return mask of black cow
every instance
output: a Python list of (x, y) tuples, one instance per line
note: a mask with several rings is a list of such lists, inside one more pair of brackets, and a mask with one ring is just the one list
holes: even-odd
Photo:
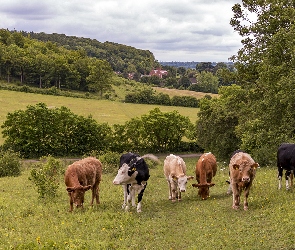
[(292, 188), (293, 182), (293, 178), (295, 166), (295, 144), (288, 143), (284, 143), (279, 146), (277, 153), (277, 160), (278, 174), (279, 184), (279, 188), (280, 190), (282, 186), (281, 184), (283, 172), (283, 170), (286, 170), (285, 174), (286, 184), (286, 188), (288, 191), (289, 187), (289, 180)]
[(153, 160), (159, 161), (155, 155), (148, 154), (141, 157), (140, 155), (133, 153), (125, 153), (120, 158), (120, 164), (117, 176), (115, 178), (113, 181), (113, 184), (118, 185), (122, 185), (124, 193), (124, 202), (122, 206), (123, 209), (128, 210), (129, 208), (129, 202), (132, 201), (132, 206), (136, 207), (135, 206), (135, 195), (138, 194), (138, 199), (137, 212), (141, 212), (141, 202), (143, 195), (145, 189), (147, 185), (147, 182), (150, 176), (149, 174), (149, 170), (148, 166), (143, 158), (150, 158)]

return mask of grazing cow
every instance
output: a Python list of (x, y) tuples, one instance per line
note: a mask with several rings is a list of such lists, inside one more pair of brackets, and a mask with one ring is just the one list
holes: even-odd
[(293, 184), (293, 178), (295, 167), (295, 144), (285, 143), (284, 143), (279, 146), (277, 153), (277, 163), (278, 173), (279, 187), (277, 188), (281, 189), (282, 185), (281, 184), (283, 172), (283, 170), (286, 170), (285, 176), (286, 182), (286, 188), (288, 191), (289, 187), (289, 180), (292, 188)]
[(141, 157), (140, 155), (133, 153), (125, 153), (120, 158), (120, 164), (117, 176), (113, 179), (113, 184), (118, 185), (122, 185), (124, 193), (124, 202), (122, 206), (126, 211), (129, 210), (129, 204), (131, 200), (132, 206), (135, 207), (135, 197), (137, 193), (138, 196), (137, 212), (141, 212), (141, 202), (145, 188), (146, 188), (147, 182), (150, 176), (149, 174), (149, 170), (148, 166), (143, 158), (149, 158), (153, 160), (158, 161), (157, 157), (151, 154), (148, 154)]
[(181, 192), (185, 192), (186, 190), (186, 186), (187, 180), (193, 179), (193, 176), (186, 176), (186, 167), (185, 163), (181, 157), (170, 154), (164, 161), (164, 174), (166, 178), (168, 184), (169, 192), (169, 200), (172, 200), (174, 203), (176, 200), (177, 197), (179, 202), (181, 199)]
[(199, 159), (196, 165), (196, 169), (195, 171), (196, 175), (196, 179), (198, 183), (199, 184), (192, 184), (193, 187), (197, 187), (199, 188), (198, 193), (199, 196), (204, 200), (208, 198), (209, 196), (209, 188), (215, 185), (215, 184), (211, 182), (213, 177), (216, 175), (217, 168), (217, 164), (215, 156), (210, 152), (202, 155)]
[(70, 198), (70, 212), (74, 211), (73, 210), (73, 203), (77, 207), (83, 207), (84, 199), (85, 192), (90, 189), (92, 189), (92, 197), (91, 204), (92, 206), (95, 198), (98, 205), (100, 203), (99, 198), (99, 184), (101, 180), (102, 172), (102, 166), (101, 162), (97, 159), (93, 157), (88, 157), (81, 160), (77, 161), (70, 165), (68, 167), (65, 173), (65, 183), (67, 187), (66, 189)]
[(255, 177), (257, 167), (260, 165), (254, 161), (249, 154), (243, 152), (239, 152), (234, 154), (231, 159), (229, 164), (230, 172), (230, 181), (232, 189), (233, 195), (233, 206), (232, 204), (233, 209), (238, 209), (240, 204), (240, 197), (243, 190), (244, 190), (244, 210), (248, 210), (248, 203), (247, 199), (249, 194), (250, 188)]

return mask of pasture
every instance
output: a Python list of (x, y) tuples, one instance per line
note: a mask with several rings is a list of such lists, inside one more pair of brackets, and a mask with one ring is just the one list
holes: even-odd
[[(1, 126), (6, 119), (8, 112), (13, 112), (16, 110), (25, 110), (28, 105), (35, 105), (41, 102), (45, 103), (49, 107), (58, 107), (64, 106), (70, 109), (74, 113), (86, 117), (90, 115), (99, 123), (107, 122), (109, 125), (118, 124), (123, 124), (133, 118), (146, 114), (157, 106), (163, 112), (170, 112), (176, 109), (181, 115), (189, 117), (194, 124), (197, 119), (197, 115), (198, 109), (185, 107), (165, 106), (138, 104), (127, 103), (107, 100), (100, 100), (66, 97), (46, 95), (19, 92), (3, 90), (0, 90), (0, 124)], [(0, 146), (4, 141), (1, 133), (0, 135)], [(2, 131), (0, 127), (0, 133)]]
[[(121, 209), (123, 198), (122, 187), (113, 185), (112, 181), (116, 174), (116, 170), (112, 173), (104, 174), (100, 188), (100, 195), (101, 205), (90, 207), (90, 191), (86, 192), (84, 211), (75, 209), (73, 213), (69, 213), (69, 202), (62, 175), (60, 181), (59, 196), (52, 201), (40, 200), (34, 186), (28, 179), (31, 168), (30, 162), (23, 165), (22, 174), (18, 177), (10, 177), (0, 178), (0, 218), (1, 222), (0, 233), (0, 249), (176, 249), (295, 249), (293, 214), (294, 216), (294, 191), (278, 190), (277, 172), (275, 167), (259, 168), (249, 196), (249, 211), (241, 209), (236, 211), (231, 208), (232, 202), (232, 197), (226, 194), (227, 189), (228, 167), (223, 163), (218, 163), (218, 171), (213, 181), (216, 185), (210, 189), (210, 199), (202, 201), (197, 195), (197, 190), (190, 185), (196, 181), (189, 181), (187, 185), (187, 192), (183, 194), (182, 201), (173, 203), (168, 200), (168, 188), (163, 172), (163, 164), (157, 166), (150, 169), (151, 176), (144, 194), (142, 206), (142, 213), (136, 213), (136, 208), (126, 212)], [(194, 175), (195, 164), (198, 157), (184, 158), (188, 169), (186, 174)], [(160, 156), (162, 164), (165, 156)]]

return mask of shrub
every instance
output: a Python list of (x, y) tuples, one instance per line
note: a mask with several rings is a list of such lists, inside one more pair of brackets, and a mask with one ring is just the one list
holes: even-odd
[(0, 177), (11, 176), (18, 176), (20, 173), (21, 164), (21, 160), (18, 153), (16, 153), (10, 150), (6, 150), (8, 151), (0, 151)]
[(43, 157), (40, 159), (40, 163), (35, 164), (35, 168), (31, 170), (30, 176), (29, 179), (30, 180), (36, 185), (38, 194), (39, 194), (39, 198), (52, 198), (57, 196), (57, 191), (59, 187), (59, 179), (64, 170), (64, 167), (61, 161), (51, 156), (47, 156), (49, 157)]

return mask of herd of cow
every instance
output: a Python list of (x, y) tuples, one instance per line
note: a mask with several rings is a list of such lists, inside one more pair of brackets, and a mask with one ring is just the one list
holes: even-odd
[[(131, 204), (134, 208), (136, 205), (136, 194), (137, 196), (137, 212), (141, 212), (141, 203), (144, 191), (150, 176), (148, 166), (144, 158), (149, 158), (155, 161), (159, 161), (156, 156), (149, 154), (143, 156), (133, 153), (126, 153), (121, 156), (119, 169), (117, 174), (113, 181), (113, 185), (123, 185), (124, 197), (123, 209), (129, 210)], [(77, 207), (83, 207), (85, 191), (92, 189), (92, 197), (91, 204), (92, 206), (95, 198), (98, 205), (99, 203), (99, 184), (101, 180), (102, 172), (102, 165), (100, 161), (93, 157), (88, 157), (75, 162), (68, 167), (65, 173), (65, 182), (70, 200), (70, 211), (73, 211), (73, 204)], [(229, 164), (229, 187), (227, 193), (232, 194), (233, 200), (232, 209), (238, 209), (240, 205), (240, 196), (244, 190), (244, 210), (248, 210), (248, 203), (247, 198), (259, 164), (252, 159), (250, 155), (240, 150), (236, 150), (232, 155)], [(181, 200), (181, 193), (186, 191), (186, 187), (187, 181), (193, 179), (195, 176), (186, 176), (186, 164), (181, 157), (171, 154), (164, 159), (164, 174), (168, 183), (169, 199), (173, 202)], [(196, 165), (195, 174), (197, 182), (191, 185), (198, 188), (198, 195), (204, 200), (209, 197), (209, 188), (215, 185), (212, 180), (216, 173), (217, 169), (217, 164), (215, 156), (211, 152), (202, 154)], [(295, 144), (287, 143), (282, 143), (278, 149), (277, 154), (277, 161), (279, 185), (280, 190), (283, 172), (283, 170), (286, 170), (285, 176), (286, 180), (286, 188), (289, 189), (293, 184), (293, 173), (295, 169)]]

